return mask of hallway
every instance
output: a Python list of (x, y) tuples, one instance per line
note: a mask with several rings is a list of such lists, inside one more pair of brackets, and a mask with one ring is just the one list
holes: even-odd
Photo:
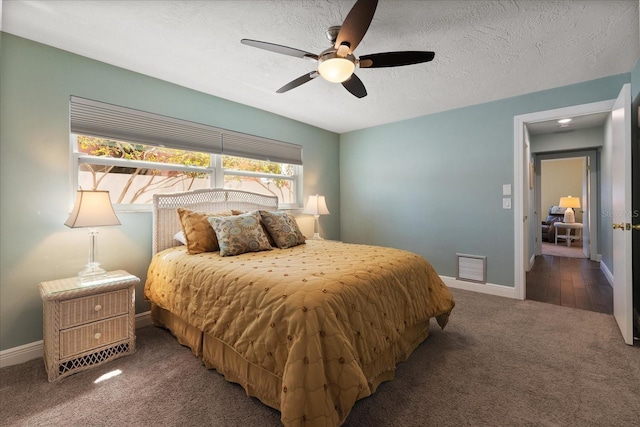
[(600, 269), (600, 264), (586, 259), (542, 255), (537, 257), (533, 268), (526, 275), (526, 299), (591, 311), (613, 314), (613, 291), (606, 278)]

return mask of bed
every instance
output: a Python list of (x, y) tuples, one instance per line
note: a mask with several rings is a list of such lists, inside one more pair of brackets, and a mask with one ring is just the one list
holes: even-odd
[(287, 248), (254, 251), (232, 256), (221, 256), (223, 239), (219, 251), (189, 254), (190, 247), (177, 242), (174, 237), (183, 229), (176, 209), (207, 213), (230, 212), (233, 219), (246, 212), (277, 212), (277, 198), (234, 190), (214, 189), (154, 196), (153, 221), (153, 255), (145, 285), (145, 297), (150, 300), (153, 324), (171, 330), (181, 344), (188, 346), (207, 368), (217, 369), (227, 380), (241, 384), (247, 393), (281, 412), (281, 420), (284, 426), (337, 426), (343, 423), (356, 401), (373, 394), (380, 383), (393, 379), (396, 365), (407, 359), (413, 350), (428, 337), (430, 319), (434, 318), (443, 329), (455, 304), (451, 294), (430, 264), (421, 256), (402, 250), (329, 241), (310, 240)]

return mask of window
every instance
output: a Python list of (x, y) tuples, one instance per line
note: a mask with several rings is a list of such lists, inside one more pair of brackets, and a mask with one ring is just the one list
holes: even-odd
[(298, 183), (301, 172), (301, 166), (239, 157), (176, 149), (89, 136), (72, 134), (74, 164), (77, 171), (76, 181), (73, 185), (73, 189), (109, 190), (112, 202), (118, 209), (139, 210), (152, 203), (153, 194), (208, 188), (221, 187), (277, 196), (282, 208), (298, 207)]
[(113, 203), (121, 207), (136, 208), (131, 205), (146, 205), (151, 203), (153, 194), (170, 192), (183, 191), (212, 187), (213, 168), (211, 154), (114, 140), (73, 134), (75, 167), (77, 171), (77, 180), (73, 189), (80, 188), (94, 190), (108, 190)]
[(221, 159), (223, 175), (224, 188), (235, 189), (257, 193), (278, 196), (280, 207), (293, 207), (297, 205), (297, 185), (301, 167), (294, 165), (223, 155), (215, 157)]
[(155, 114), (72, 96), (70, 102), (70, 122), (73, 163), (73, 194), (77, 188), (108, 190), (116, 209), (148, 210), (154, 194), (208, 188), (231, 188), (277, 196), (281, 208), (293, 208), (302, 206), (302, 148), (298, 145), (249, 135)]

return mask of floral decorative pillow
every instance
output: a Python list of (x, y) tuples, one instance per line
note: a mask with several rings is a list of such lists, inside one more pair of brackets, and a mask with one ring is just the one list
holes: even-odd
[(263, 222), (277, 247), (282, 249), (296, 246), (305, 243), (305, 237), (301, 232), (295, 218), (291, 213), (282, 211), (275, 212), (261, 211), (259, 212)]
[(225, 217), (217, 216), (210, 216), (208, 220), (216, 234), (220, 249), (220, 256), (230, 256), (237, 255), (248, 252), (255, 252), (272, 249), (260, 223), (260, 215), (256, 212), (232, 216)]
[[(268, 230), (267, 229), (263, 221), (261, 223), (262, 228), (269, 242), (270, 246), (274, 247), (278, 247), (277, 246)], [(232, 211), (234, 215), (238, 215), (243, 213), (247, 213), (249, 211), (244, 211), (232, 210)]]
[(232, 211), (224, 211), (216, 213), (207, 213), (197, 212), (182, 208), (178, 208), (177, 211), (184, 235), (187, 248), (189, 254), (198, 254), (204, 252), (212, 252), (219, 249), (218, 241), (215, 233), (207, 219), (210, 216), (228, 216), (232, 215)]

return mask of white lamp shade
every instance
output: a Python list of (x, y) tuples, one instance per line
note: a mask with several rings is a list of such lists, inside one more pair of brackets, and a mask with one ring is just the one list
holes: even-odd
[(330, 214), (326, 204), (325, 197), (317, 194), (315, 195), (310, 195), (306, 206), (303, 211), (304, 214), (317, 215), (325, 215)]
[(112, 226), (121, 224), (116, 215), (110, 200), (109, 191), (90, 191), (78, 190), (74, 208), (65, 223), (65, 225), (71, 228)]
[(580, 202), (580, 198), (578, 197), (566, 196), (568, 197), (561, 197), (559, 204), (560, 207), (565, 208), (579, 208), (581, 207)]

